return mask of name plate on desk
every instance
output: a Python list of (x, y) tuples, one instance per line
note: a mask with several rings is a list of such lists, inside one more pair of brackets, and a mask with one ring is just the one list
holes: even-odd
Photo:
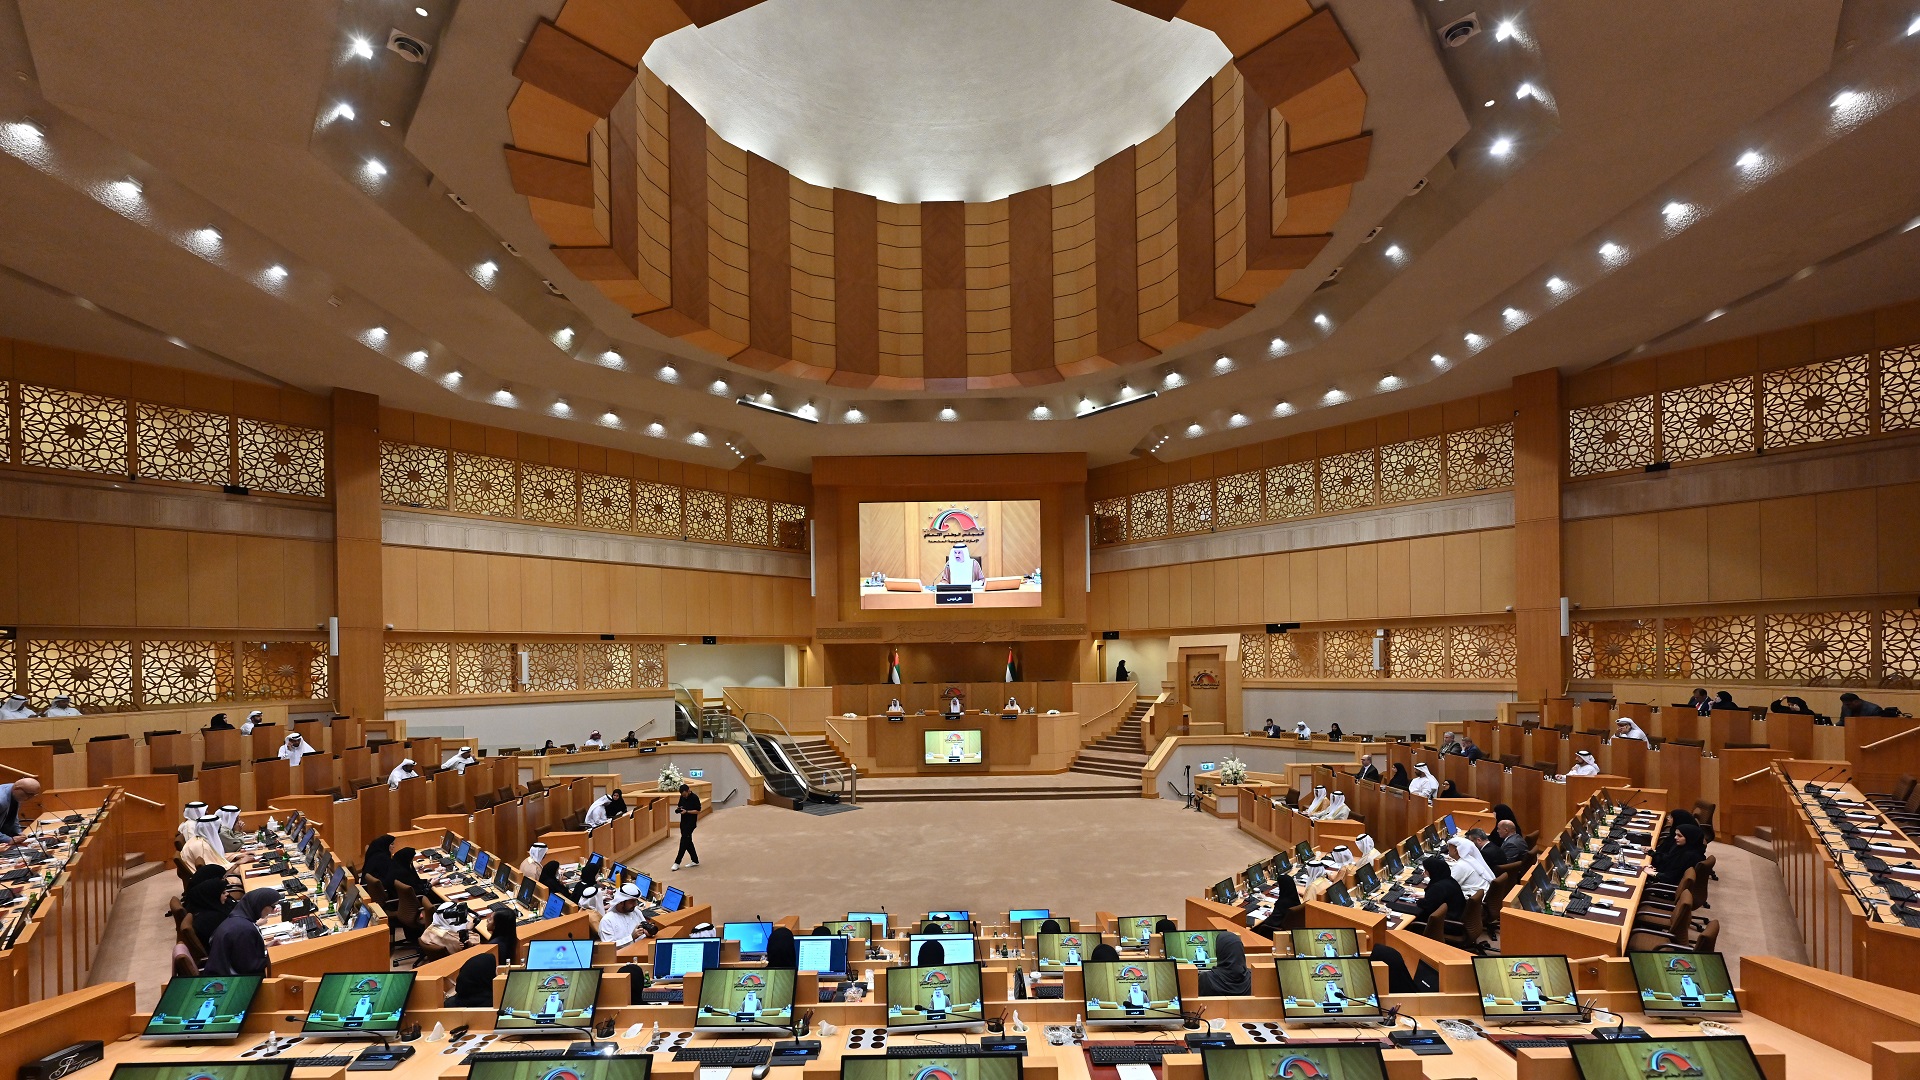
[(937, 605), (973, 604), (975, 595), (969, 590), (964, 592), (936, 592), (935, 597)]

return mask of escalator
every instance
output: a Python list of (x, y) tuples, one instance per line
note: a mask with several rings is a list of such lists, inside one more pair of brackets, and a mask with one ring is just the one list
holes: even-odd
[[(725, 705), (705, 706), (683, 686), (673, 684), (676, 738), (682, 741), (708, 743), (730, 742), (739, 746), (763, 777), (766, 802), (792, 809), (811, 804), (838, 803), (855, 792), (856, 777), (849, 772), (823, 771), (811, 775), (789, 754), (787, 745), (772, 735), (756, 732), (743, 718), (735, 716)], [(764, 731), (775, 728), (785, 733), (785, 725), (777, 718), (765, 713), (750, 713)]]

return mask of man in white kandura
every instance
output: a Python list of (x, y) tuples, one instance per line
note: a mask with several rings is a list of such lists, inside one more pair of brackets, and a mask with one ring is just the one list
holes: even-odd
[(1439, 783), (1432, 775), (1428, 766), (1424, 763), (1416, 763), (1414, 768), (1415, 774), (1408, 788), (1409, 794), (1431, 800), (1439, 792)]
[(263, 713), (259, 710), (255, 710), (250, 712), (240, 728), (241, 734), (250, 734), (255, 727), (259, 726), (262, 721)]
[(1354, 845), (1360, 859), (1366, 859), (1371, 857), (1376, 848), (1375, 842), (1369, 833), (1362, 833), (1356, 839)]
[(619, 944), (626, 944), (637, 936), (645, 937), (645, 917), (638, 911), (641, 895), (635, 883), (629, 882), (620, 886), (613, 899), (610, 908), (600, 919), (599, 937), (601, 941)]
[(233, 804), (226, 804), (219, 809), (215, 817), (215, 821), (221, 845), (224, 851), (229, 854), (239, 853), (246, 843), (246, 834), (241, 830), (240, 821), (241, 808)]
[(1625, 717), (1621, 717), (1616, 722), (1615, 739), (1623, 738), (1636, 740), (1645, 743), (1649, 741), (1644, 731), (1632, 719)]
[(287, 736), (285, 741), (278, 751), (278, 757), (288, 761), (290, 766), (297, 767), (304, 756), (309, 753), (313, 752), (313, 747), (305, 741), (298, 732), (291, 732)]
[(449, 769), (463, 775), (467, 767), (478, 762), (470, 747), (462, 746), (453, 754), (446, 758), (441, 767), (444, 771)]
[(62, 691), (57, 693), (52, 697), (50, 705), (45, 714), (48, 718), (82, 716), (81, 711), (72, 706), (70, 693)]
[(520, 866), (521, 875), (530, 880), (538, 880), (542, 871), (549, 846), (543, 842), (536, 842), (529, 847), (527, 856)]
[(1450, 872), (1468, 898), (1480, 895), (1493, 883), (1495, 875), (1486, 862), (1479, 848), (1465, 833), (1455, 835), (1447, 843), (1446, 855), (1450, 864)]
[(948, 561), (944, 565), (937, 584), (946, 585), (971, 585), (977, 581), (984, 581), (984, 572), (980, 560), (969, 555), (967, 544), (958, 543), (953, 545)]
[(1330, 861), (1336, 872), (1352, 864), (1356, 861), (1351, 848), (1345, 844), (1336, 844), (1330, 854)]
[(584, 816), (584, 827), (591, 829), (601, 826), (625, 813), (627, 809), (621, 790), (616, 787), (607, 794), (598, 798), (591, 803)]
[(1327, 821), (1334, 821), (1347, 820), (1350, 816), (1351, 812), (1346, 802), (1344, 793), (1336, 790), (1331, 792), (1329, 804), (1318, 813), (1311, 816), (1316, 820)]
[(390, 790), (397, 790), (403, 781), (418, 777), (416, 763), (413, 759), (408, 758), (399, 763), (389, 774), (388, 785)]
[(1600, 770), (1594, 757), (1591, 752), (1582, 750), (1575, 753), (1576, 761), (1566, 775), (1571, 776), (1587, 776), (1598, 775)]
[(1295, 734), (1297, 738), (1304, 740), (1311, 740), (1312, 732), (1310, 727), (1304, 720), (1296, 722)]
[(581, 745), (583, 749), (594, 750), (601, 750), (607, 747), (600, 730), (596, 729), (591, 731), (587, 738)]
[(1303, 808), (1302, 812), (1311, 818), (1323, 811), (1330, 803), (1327, 790), (1324, 786), (1316, 786), (1313, 790), (1313, 796), (1307, 806)]
[(13, 720), (33, 718), (38, 715), (28, 706), (26, 696), (18, 694), (13, 694), (6, 697), (4, 702), (0, 702), (0, 720)]

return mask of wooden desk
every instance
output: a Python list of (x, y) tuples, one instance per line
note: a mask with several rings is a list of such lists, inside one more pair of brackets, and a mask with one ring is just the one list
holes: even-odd
[[(33, 820), (33, 830), (47, 836), (41, 847), (55, 859), (29, 868), (46, 876), (24, 883), (17, 898), (0, 911), (0, 932), (12, 940), (0, 953), (0, 1009), (9, 1009), (76, 990), (85, 984), (125, 872), (123, 815), (116, 813), (125, 798), (116, 788), (46, 790), (37, 801), (48, 810)], [(87, 830), (82, 838), (63, 819), (73, 814), (67, 806), (78, 808)], [(7, 870), (24, 865), (27, 848), (18, 848), (0, 863)]]

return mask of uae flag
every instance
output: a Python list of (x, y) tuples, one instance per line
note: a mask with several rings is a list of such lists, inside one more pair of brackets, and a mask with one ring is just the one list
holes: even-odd
[(1013, 645), (1009, 645), (1005, 668), (1004, 681), (1009, 683), (1017, 681), (1017, 677)]
[(888, 683), (897, 685), (902, 682), (898, 649), (896, 648), (890, 651)]

